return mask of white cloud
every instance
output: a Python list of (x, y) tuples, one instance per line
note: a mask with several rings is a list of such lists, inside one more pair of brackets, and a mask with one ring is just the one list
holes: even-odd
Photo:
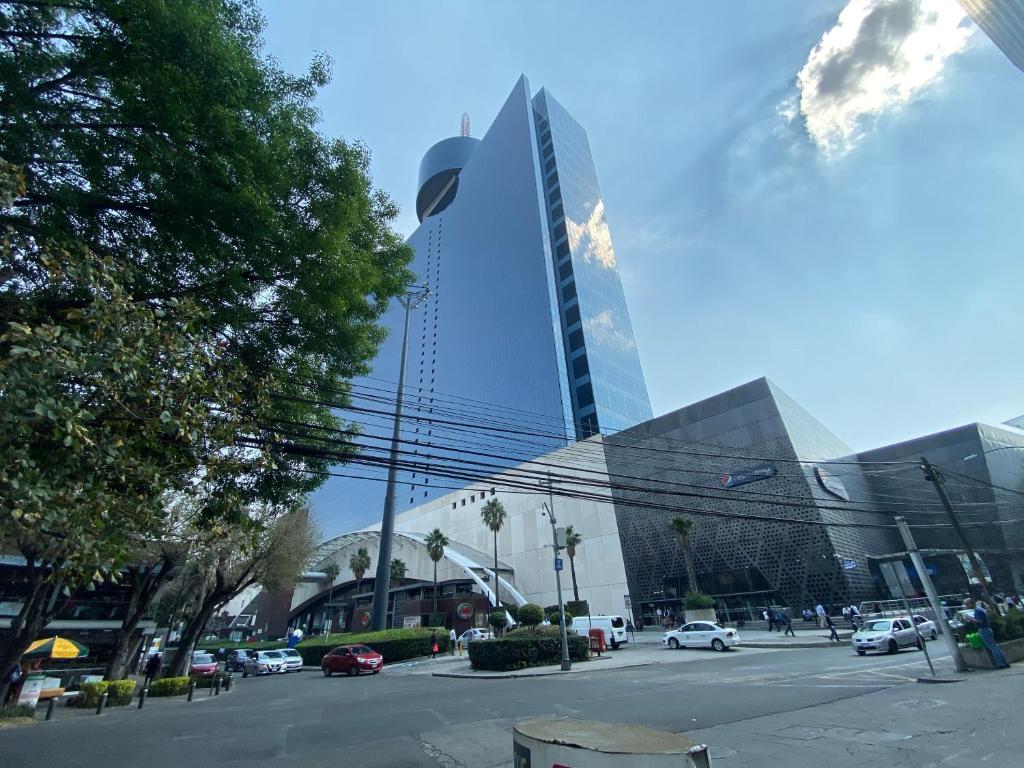
[(585, 249), (582, 256), (586, 261), (591, 262), (595, 261), (605, 268), (615, 268), (616, 260), (606, 219), (603, 199), (598, 201), (586, 222), (579, 223), (566, 216), (567, 229), (570, 248), (576, 253), (580, 243), (584, 241)]
[[(967, 15), (955, 0), (850, 0), (839, 16), (835, 25), (823, 35), (798, 75), (799, 107), (807, 132), (822, 152), (832, 156), (842, 155), (854, 147), (863, 135), (866, 121), (870, 118), (897, 111), (941, 76), (947, 58), (965, 49), (973, 29), (962, 24)], [(783, 118), (790, 116), (791, 105), (782, 105)]]
[(610, 310), (605, 310), (593, 317), (584, 320), (583, 327), (587, 337), (599, 339), (603, 344), (617, 347), (624, 350), (630, 350), (635, 348), (635, 341), (631, 335), (616, 327), (615, 321), (612, 317)]

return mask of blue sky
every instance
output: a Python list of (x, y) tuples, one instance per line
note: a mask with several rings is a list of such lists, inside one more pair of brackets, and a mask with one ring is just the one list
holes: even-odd
[(588, 130), (654, 412), (663, 413), (765, 374), (856, 449), (865, 449), (972, 421), (1000, 422), (1024, 412), (1024, 311), (1024, 214), (1024, 77), (950, 0), (807, 2), (436, 2), (341, 3), (265, 0), (267, 50), (291, 71), (302, 70), (317, 50), (335, 58), (334, 80), (320, 95), (324, 133), (364, 142), (372, 152), (374, 181), (403, 207), (397, 228), (406, 235), (415, 228), (415, 178), (422, 153), (434, 142), (457, 133), (460, 115), (467, 110), (481, 136), (521, 72), (553, 93)]

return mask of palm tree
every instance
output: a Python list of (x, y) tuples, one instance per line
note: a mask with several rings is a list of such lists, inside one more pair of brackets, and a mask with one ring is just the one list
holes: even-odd
[(566, 528), (566, 551), (570, 561), (570, 567), (574, 597), (574, 601), (580, 601), (574, 565), (574, 559), (576, 552), (576, 548), (582, 544), (583, 538), (579, 532), (575, 531), (573, 525)]
[(391, 560), (390, 565), (390, 580), (396, 582), (404, 579), (407, 571), (406, 564), (401, 560), (396, 558)]
[(486, 526), (493, 532), (494, 538), (494, 602), (495, 606), (500, 605), (499, 594), (498, 571), (498, 545), (497, 540), (498, 534), (508, 516), (501, 502), (492, 497), (484, 505), (481, 510), (481, 517)]
[(689, 583), (688, 592), (701, 593), (697, 580), (694, 564), (690, 537), (694, 526), (694, 520), (677, 514), (670, 522), (670, 526), (676, 534), (683, 555)]
[(370, 569), (372, 563), (366, 547), (360, 547), (357, 551), (350, 556), (349, 565), (351, 570), (357, 581), (357, 595), (361, 588), (361, 581), (366, 571)]
[(426, 536), (425, 543), (430, 557), (433, 562), (434, 580), (434, 589), (433, 612), (437, 613), (438, 586), (437, 585), (437, 566), (439, 561), (443, 558), (445, 547), (449, 545), (449, 539), (441, 532), (439, 528), (436, 528)]
[[(340, 569), (336, 562), (332, 561), (323, 568), (325, 579), (328, 582), (330, 587), (329, 592), (328, 604), (333, 603), (333, 589), (334, 583), (340, 573)], [(325, 610), (325, 614), (334, 611), (329, 607)]]

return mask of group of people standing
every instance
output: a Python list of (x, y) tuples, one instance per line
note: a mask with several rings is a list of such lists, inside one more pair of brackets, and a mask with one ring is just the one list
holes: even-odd
[(763, 618), (768, 622), (768, 631), (774, 631), (777, 627), (780, 631), (784, 631), (784, 636), (791, 636), (795, 637), (795, 633), (792, 627), (792, 620), (783, 610), (777, 609), (770, 606), (762, 613)]

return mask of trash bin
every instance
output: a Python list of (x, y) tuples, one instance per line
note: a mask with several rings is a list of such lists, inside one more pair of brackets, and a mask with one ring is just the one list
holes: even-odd
[(597, 628), (591, 628), (588, 632), (590, 650), (593, 652), (602, 653), (606, 651), (605, 640), (605, 635), (603, 629)]
[(558, 719), (532, 719), (515, 723), (513, 734), (513, 764), (515, 768), (538, 768), (559, 765), (576, 768), (653, 768), (711, 768), (706, 745), (697, 745), (681, 736), (640, 726), (577, 720), (562, 718)]

